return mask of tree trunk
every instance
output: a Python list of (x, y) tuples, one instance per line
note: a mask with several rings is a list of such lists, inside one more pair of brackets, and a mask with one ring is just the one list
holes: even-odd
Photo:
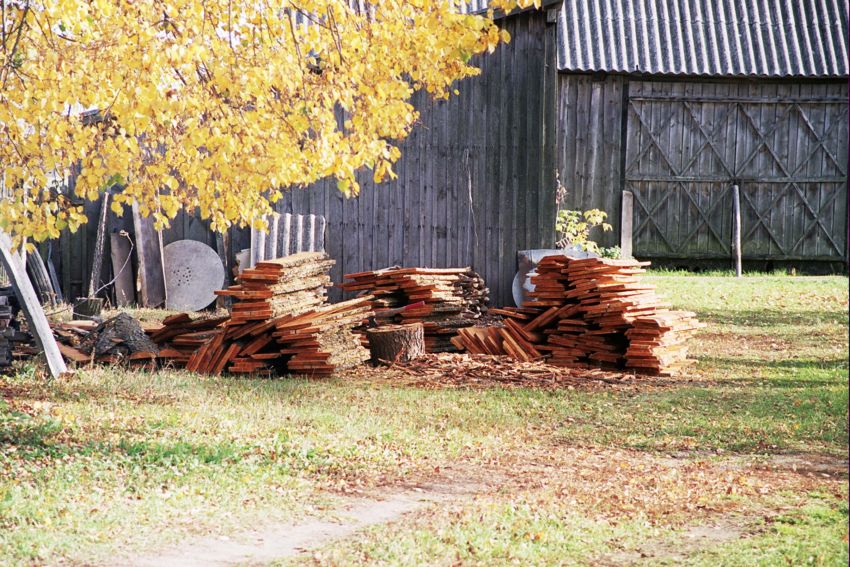
[(421, 322), (407, 325), (387, 325), (371, 329), (367, 329), (366, 333), (368, 338), (373, 362), (377, 364), (381, 362), (392, 364), (398, 362), (407, 362), (419, 357), (425, 352), (424, 341), (424, 330)]

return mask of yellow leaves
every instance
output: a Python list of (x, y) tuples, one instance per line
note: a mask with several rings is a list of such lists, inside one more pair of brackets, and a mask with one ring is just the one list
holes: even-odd
[[(335, 0), (302, 0), (297, 4), (303, 13), (334, 15), (317, 25), (291, 27), (289, 13), (258, 3), (234, 3), (227, 0), (171, 0), (165, 4), (152, 0), (58, 0), (45, 4), (43, 14), (64, 27), (61, 38), (58, 26), (31, 25), (23, 29), (20, 45), (24, 73), (0, 86), (0, 124), (4, 125), (0, 155), (7, 187), (22, 187), (0, 210), (0, 226), (29, 238), (51, 237), (66, 228), (74, 229), (86, 220), (78, 208), (41, 191), (80, 164), (75, 194), (92, 200), (119, 178), (124, 189), (113, 198), (111, 207), (117, 212), (134, 200), (162, 226), (182, 207), (197, 208), (217, 228), (250, 223), (280, 197), (282, 189), (309, 184), (329, 175), (339, 179), (339, 190), (349, 197), (360, 193), (354, 172), (371, 167), (376, 181), (395, 177), (392, 168), (400, 153), (392, 143), (407, 136), (418, 116), (409, 101), (415, 90), (423, 89), (439, 98), (458, 92), (454, 83), (479, 72), (468, 63), (476, 55), (493, 50), (511, 37), (485, 15), (458, 14), (445, 0), (407, 0), (373, 3), (370, 15)], [(492, 5), (501, 10), (531, 6), (531, 0), (499, 0)]]

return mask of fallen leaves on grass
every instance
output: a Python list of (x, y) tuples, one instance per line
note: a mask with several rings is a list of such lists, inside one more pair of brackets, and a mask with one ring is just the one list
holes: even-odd
[(554, 389), (668, 386), (681, 383), (683, 379), (669, 379), (637, 375), (631, 372), (608, 371), (587, 367), (561, 367), (548, 364), (542, 361), (522, 362), (506, 356), (475, 355), (452, 353), (427, 354), (409, 363), (376, 368), (363, 367), (345, 372), (347, 377), (368, 381), (391, 382), (399, 385), (429, 388), (484, 388), (489, 387)]
[(701, 517), (738, 512), (759, 506), (773, 496), (790, 491), (817, 491), (846, 494), (846, 490), (838, 479), (799, 474), (790, 467), (780, 466), (767, 468), (763, 460), (733, 456), (707, 458), (676, 458), (636, 451), (595, 448), (549, 448), (531, 458), (528, 451), (500, 459), (501, 469), (511, 471), (510, 492), (528, 491), (532, 494), (553, 494), (559, 499), (608, 521), (619, 521), (640, 515), (653, 525), (682, 525)]

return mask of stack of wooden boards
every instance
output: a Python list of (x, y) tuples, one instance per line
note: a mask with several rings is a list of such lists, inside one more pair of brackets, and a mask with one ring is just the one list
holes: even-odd
[(375, 321), (378, 325), (386, 324), (422, 322), (425, 335), (425, 347), (427, 352), (445, 352), (458, 350), (452, 341), (459, 329), (474, 325), (476, 320), (486, 313), (489, 299), (489, 290), (481, 276), (469, 268), (432, 269), (428, 268), (400, 268), (396, 267), (345, 275), (347, 281), (340, 286), (343, 290), (373, 297), (372, 304)]
[(208, 374), (233, 373), (276, 373), (295, 372), (301, 374), (326, 375), (369, 359), (369, 353), (353, 329), (368, 319), (371, 307), (369, 297), (331, 305), (326, 303), (326, 290), (330, 285), (329, 271), (334, 262), (321, 252), (305, 252), (278, 259), (259, 262), (254, 268), (244, 270), (238, 279), (238, 284), (216, 293), (234, 299), (230, 318), (193, 320), (184, 313), (165, 319), (161, 328), (151, 332), (151, 339), (161, 345), (160, 357), (192, 371)]
[[(672, 375), (690, 362), (687, 358), (687, 340), (702, 325), (691, 312), (672, 311), (655, 295), (654, 286), (640, 282), (640, 276), (648, 262), (596, 258), (572, 259), (565, 256), (549, 256), (541, 259), (531, 280), (536, 287), (522, 307), (490, 310), (505, 317), (503, 329), (470, 332), (459, 335), (456, 343), (469, 352), (483, 354), (508, 354), (519, 360), (528, 360), (542, 354), (548, 355), (549, 363), (565, 366), (589, 363), (605, 367), (630, 368), (650, 374)], [(508, 344), (504, 335), (521, 336), (525, 343)], [(517, 346), (523, 347), (524, 352), (516, 354)]]

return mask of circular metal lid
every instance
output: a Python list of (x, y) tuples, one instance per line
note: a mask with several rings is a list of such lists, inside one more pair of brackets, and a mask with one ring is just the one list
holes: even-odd
[(166, 289), (166, 308), (175, 310), (196, 311), (205, 308), (217, 298), (213, 292), (222, 288), (225, 276), (224, 267), (217, 253), (210, 247), (203, 243), (191, 240), (179, 240), (164, 247), (163, 259)]

